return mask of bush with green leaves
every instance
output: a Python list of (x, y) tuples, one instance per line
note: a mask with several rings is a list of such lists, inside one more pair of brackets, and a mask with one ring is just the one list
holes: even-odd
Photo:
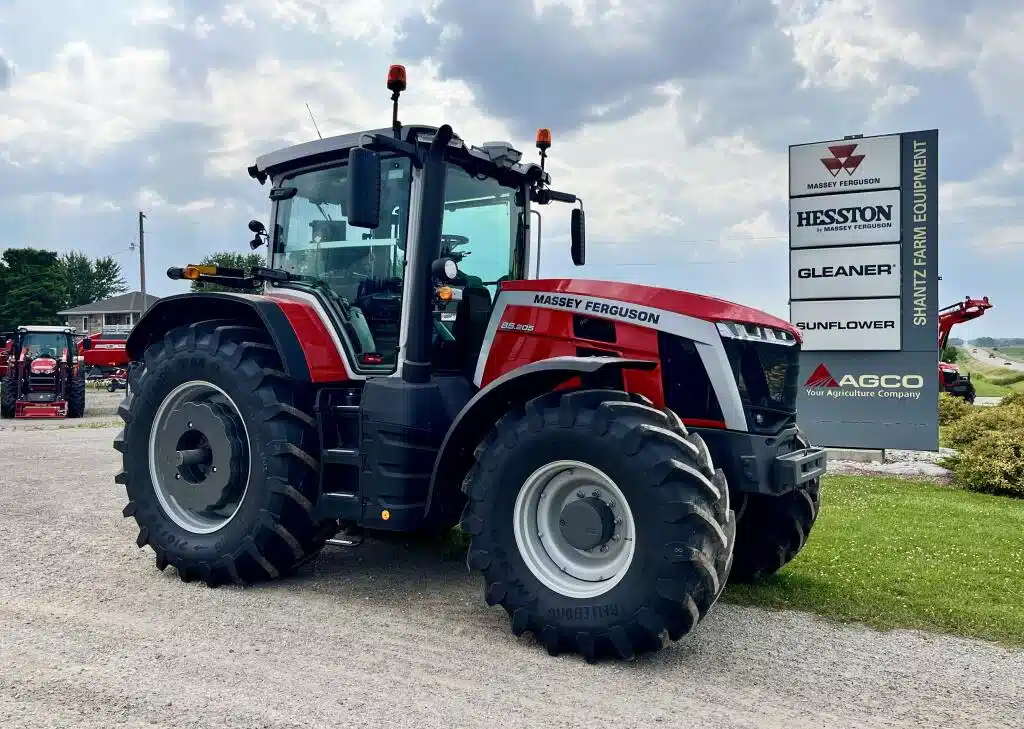
[(974, 411), (975, 407), (962, 398), (951, 395), (945, 392), (941, 392), (939, 396), (939, 421), (940, 425), (948, 425), (957, 421)]
[(957, 483), (968, 490), (1024, 498), (1024, 393), (1015, 393), (1003, 400), (998, 406), (977, 408), (953, 422), (946, 431), (946, 442), (958, 452), (944, 459), (941, 464), (951, 470)]

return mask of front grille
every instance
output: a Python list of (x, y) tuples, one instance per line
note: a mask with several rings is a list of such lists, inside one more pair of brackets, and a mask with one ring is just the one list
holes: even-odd
[(723, 343), (730, 362), (751, 432), (775, 433), (795, 422), (799, 369), (799, 345), (786, 345), (774, 342), (723, 337)]
[(57, 388), (57, 376), (54, 372), (53, 374), (46, 374), (30, 375), (28, 379), (28, 387), (31, 392), (54, 392)]

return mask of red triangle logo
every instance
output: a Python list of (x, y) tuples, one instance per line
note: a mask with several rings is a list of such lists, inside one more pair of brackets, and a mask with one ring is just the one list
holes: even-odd
[(830, 387), (834, 388), (839, 387), (838, 383), (824, 364), (820, 364), (813, 372), (805, 384), (806, 387)]

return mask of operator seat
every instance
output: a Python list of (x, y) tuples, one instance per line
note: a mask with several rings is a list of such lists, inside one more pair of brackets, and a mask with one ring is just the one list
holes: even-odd
[(462, 297), (457, 306), (453, 332), (455, 339), (455, 357), (461, 371), (467, 378), (472, 379), (475, 373), (478, 357), (482, 347), (493, 305), (490, 290), (471, 281), (462, 291)]

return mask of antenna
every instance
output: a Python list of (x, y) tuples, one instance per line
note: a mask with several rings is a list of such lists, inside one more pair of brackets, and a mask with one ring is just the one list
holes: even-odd
[(305, 103), (306, 107), (319, 138), (322, 140), (322, 136), (319, 129), (312, 112), (308, 103)]

